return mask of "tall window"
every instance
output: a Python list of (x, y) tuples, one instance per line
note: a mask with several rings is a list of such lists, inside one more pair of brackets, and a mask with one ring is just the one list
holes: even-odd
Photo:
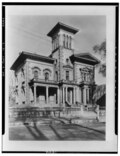
[(36, 69), (34, 72), (34, 78), (37, 79), (38, 79), (38, 71)]
[(55, 48), (55, 40), (53, 40), (53, 51)]
[(71, 50), (71, 47), (72, 39), (70, 35), (69, 40), (69, 47)]
[(33, 75), (34, 79), (38, 79), (41, 71), (40, 68), (36, 67), (33, 67), (32, 70)]
[(56, 76), (56, 81), (58, 81), (58, 72), (56, 70), (55, 78)]
[(45, 81), (49, 80), (49, 73), (47, 71), (45, 74)]
[(67, 57), (66, 62), (67, 66), (69, 63), (69, 59)]
[(23, 67), (21, 70), (21, 76), (24, 77), (25, 75)]
[(65, 47), (65, 33), (63, 36), (63, 47)]
[(63, 47), (70, 49), (71, 49), (71, 46), (72, 40), (71, 36), (65, 35), (64, 33), (63, 38)]
[(57, 36), (56, 39), (56, 46), (58, 49), (59, 45), (59, 36)]
[(69, 71), (66, 71), (66, 80), (69, 80)]
[(15, 72), (15, 80), (17, 86), (18, 84), (18, 76)]
[(52, 49), (54, 50), (59, 47), (59, 36), (55, 36), (52, 41)]
[(69, 43), (68, 45), (69, 42), (69, 38), (67, 34), (66, 39), (66, 48), (69, 48)]

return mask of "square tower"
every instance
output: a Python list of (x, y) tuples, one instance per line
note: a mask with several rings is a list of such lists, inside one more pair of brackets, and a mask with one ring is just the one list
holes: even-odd
[(72, 66), (71, 62), (70, 61), (70, 56), (73, 55), (74, 49), (74, 36), (79, 30), (70, 26), (64, 24), (60, 22), (59, 21), (47, 35), (48, 36), (52, 38), (52, 52), (50, 56), (53, 58), (55, 58), (57, 60), (56, 67), (56, 71), (58, 71), (59, 79), (60, 80), (62, 80), (64, 76), (63, 73), (64, 73), (63, 68), (64, 65), (68, 65), (68, 64)]
[(58, 46), (61, 46), (66, 49), (73, 50), (74, 48), (74, 36), (79, 30), (70, 26), (64, 24), (60, 22), (59, 21), (47, 35), (48, 36), (52, 38), (52, 52), (53, 52), (58, 48), (60, 47)]

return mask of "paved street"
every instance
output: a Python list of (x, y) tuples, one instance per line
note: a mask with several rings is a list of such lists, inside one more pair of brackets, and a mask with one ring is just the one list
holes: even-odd
[[(93, 124), (95, 123), (90, 123), (86, 125), (65, 124), (59, 123), (61, 124), (45, 124), (47, 125), (42, 124), (38, 124), (34, 123), (32, 126), (28, 125), (15, 126), (11, 126), (9, 130), (9, 139), (12, 140), (105, 140), (105, 124), (101, 123)], [(89, 126), (87, 129), (86, 126)]]

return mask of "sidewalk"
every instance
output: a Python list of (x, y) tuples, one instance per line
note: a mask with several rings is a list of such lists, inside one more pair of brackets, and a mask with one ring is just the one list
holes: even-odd
[(51, 123), (42, 125), (40, 124), (33, 123), (32, 126), (28, 124), (28, 125), (11, 126), (9, 129), (9, 139), (12, 140), (54, 140), (75, 140), (73, 141), (78, 140), (80, 141), (85, 140), (105, 140), (105, 124), (98, 123), (80, 124), (82, 125), (73, 124), (57, 123), (53, 122)]

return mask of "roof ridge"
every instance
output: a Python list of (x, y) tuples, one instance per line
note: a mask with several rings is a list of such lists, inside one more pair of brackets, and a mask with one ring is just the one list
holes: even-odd
[(21, 51), (23, 52), (19, 55), (23, 54), (32, 55), (36, 56), (34, 55), (41, 57), (47, 58), (50, 59), (55, 60), (55, 59), (48, 56), (41, 55), (36, 53), (27, 52), (25, 51)]
[[(83, 57), (84, 55), (88, 55), (92, 57), (94, 58), (92, 59), (96, 59), (99, 63), (100, 62), (99, 59), (98, 59), (90, 53), (88, 52), (84, 53), (82, 53), (76, 54), (74, 55), (76, 56)], [(80, 56), (80, 55), (81, 55), (82, 56)]]

